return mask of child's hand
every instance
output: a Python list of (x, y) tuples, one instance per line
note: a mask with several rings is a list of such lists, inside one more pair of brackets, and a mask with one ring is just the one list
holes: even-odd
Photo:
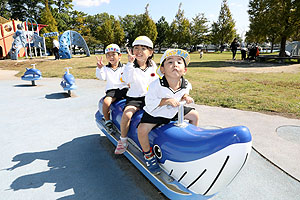
[(132, 52), (127, 48), (129, 47), (126, 47), (128, 55), (128, 62), (133, 63), (136, 57), (136, 56), (132, 54)]
[(100, 69), (104, 66), (103, 62), (103, 58), (101, 55), (100, 60), (96, 55), (97, 63), (97, 67)]
[(173, 107), (178, 107), (180, 105), (179, 101), (175, 100), (177, 99), (170, 98), (166, 100), (167, 105), (169, 105)]
[(189, 104), (194, 102), (193, 98), (187, 95), (185, 95), (182, 99), (186, 101), (187, 104)]

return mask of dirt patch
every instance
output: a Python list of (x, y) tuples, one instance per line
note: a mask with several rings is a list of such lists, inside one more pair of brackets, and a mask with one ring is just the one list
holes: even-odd
[(0, 80), (11, 80), (19, 78), (15, 76), (19, 71), (11, 70), (4, 70), (0, 69)]
[(247, 61), (229, 61), (228, 64), (232, 66), (217, 68), (213, 69), (216, 71), (234, 72), (249, 73), (299, 73), (300, 71), (300, 64), (287, 64), (267, 63), (249, 62)]

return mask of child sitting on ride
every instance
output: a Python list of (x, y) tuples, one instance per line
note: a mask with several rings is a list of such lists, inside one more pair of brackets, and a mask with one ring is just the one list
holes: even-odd
[(102, 109), (105, 120), (105, 124), (110, 130), (112, 127), (112, 121), (110, 120), (110, 116), (109, 109), (111, 104), (116, 101), (125, 98), (128, 88), (127, 84), (121, 80), (121, 78), (124, 68), (120, 61), (121, 57), (121, 52), (119, 46), (115, 44), (111, 44), (106, 47), (105, 52), (108, 64), (104, 67), (102, 55), (100, 59), (96, 56), (97, 61), (96, 76), (98, 79), (107, 81), (106, 88), (106, 95), (104, 99)]
[[(190, 57), (187, 51), (179, 49), (168, 49), (164, 54), (161, 59), (159, 68), (164, 75), (159, 79), (156, 80), (149, 85), (149, 89), (145, 98), (145, 102), (144, 113), (138, 127), (138, 138), (143, 151), (146, 164), (150, 172), (156, 174), (160, 172), (160, 168), (151, 147), (150, 147), (148, 135), (151, 130), (156, 127), (163, 124), (167, 124), (171, 121), (177, 121), (178, 106), (180, 105), (180, 101), (184, 101), (188, 104), (193, 102), (193, 99), (189, 96), (189, 92), (192, 88), (191, 84), (187, 80), (183, 78), (187, 71), (187, 67), (190, 61)], [(194, 108), (184, 107), (184, 119), (188, 119), (191, 124), (198, 126), (199, 117), (198, 113)]]
[(126, 102), (121, 120), (120, 128), (121, 130), (121, 136), (117, 146), (115, 150), (115, 154), (123, 154), (126, 150), (128, 145), (127, 136), (130, 124), (130, 121), (134, 113), (143, 108), (145, 104), (145, 97), (149, 84), (156, 79), (158, 79), (158, 75), (156, 73), (157, 67), (154, 61), (152, 60), (153, 56), (153, 44), (151, 40), (146, 36), (138, 36), (134, 41), (132, 45), (133, 49), (132, 53), (127, 47), (128, 57), (128, 62), (124, 70), (122, 77), (123, 81), (130, 85), (130, 87), (127, 93)]

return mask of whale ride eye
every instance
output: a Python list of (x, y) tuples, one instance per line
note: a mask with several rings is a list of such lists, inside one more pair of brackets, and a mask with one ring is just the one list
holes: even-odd
[(158, 159), (161, 159), (162, 157), (162, 153), (160, 147), (158, 145), (154, 145), (153, 150), (154, 153)]

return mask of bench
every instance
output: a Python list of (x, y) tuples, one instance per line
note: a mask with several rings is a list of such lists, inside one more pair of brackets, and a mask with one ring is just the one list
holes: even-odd
[(285, 63), (286, 60), (290, 60), (289, 61), (293, 60), (297, 60), (297, 63), (300, 63), (300, 56), (281, 57), (274, 55), (264, 55), (262, 56), (263, 55), (257, 57), (257, 59), (258, 62), (267, 62), (268, 60), (272, 60), (279, 61), (279, 63)]

